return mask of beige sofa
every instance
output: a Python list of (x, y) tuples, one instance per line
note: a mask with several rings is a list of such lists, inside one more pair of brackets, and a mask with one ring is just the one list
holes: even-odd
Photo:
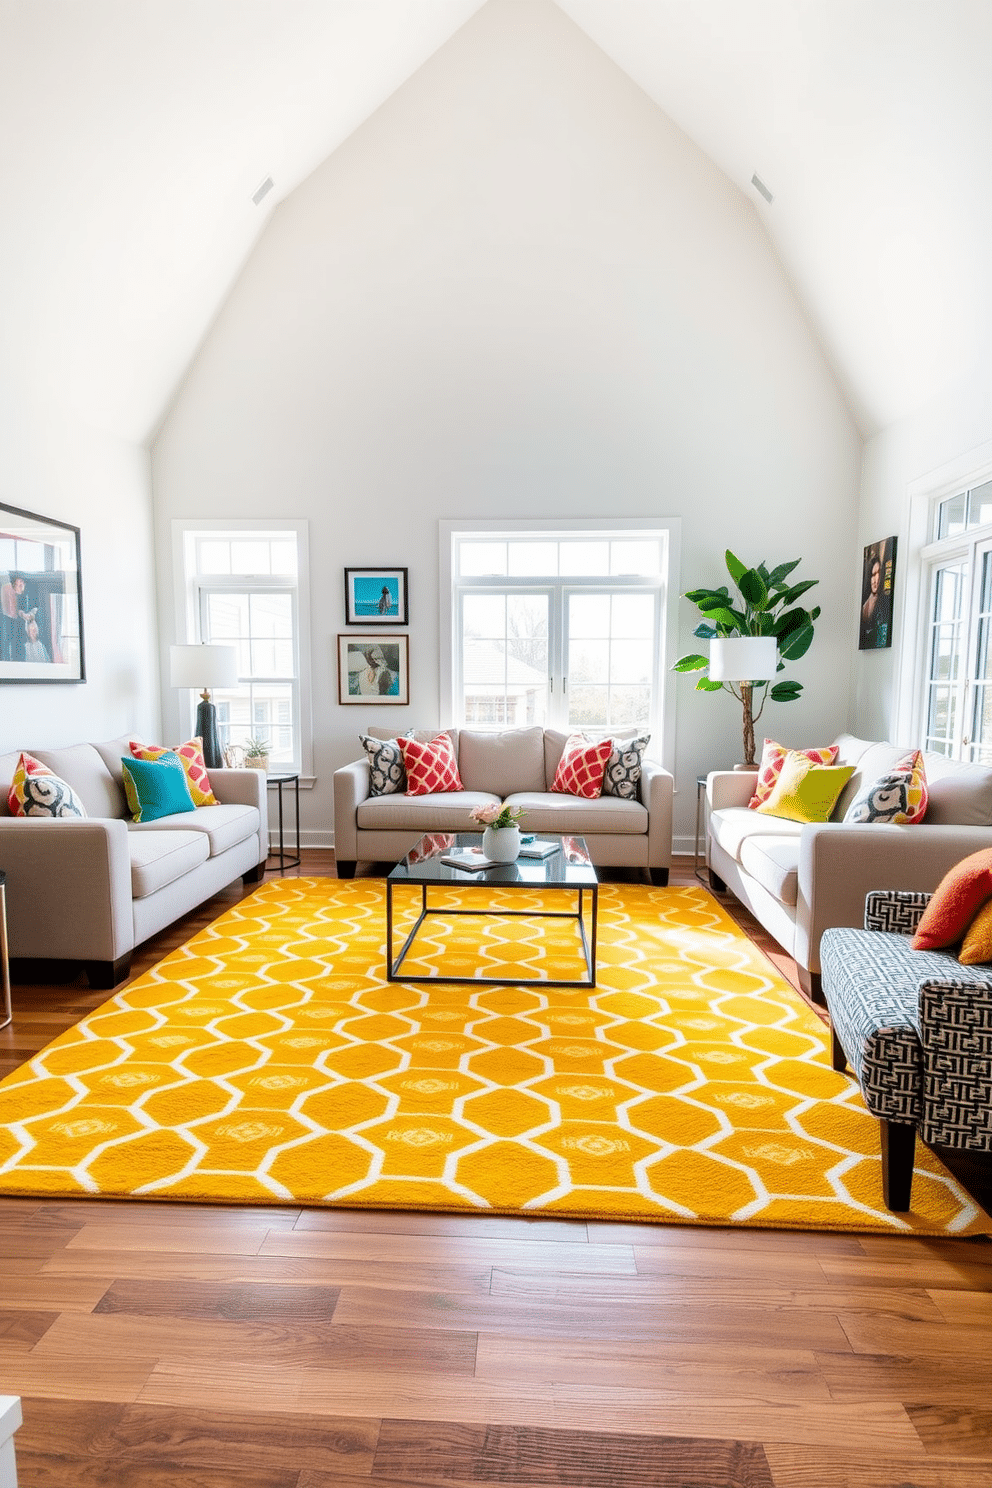
[(803, 985), (813, 996), (820, 997), (820, 937), (828, 927), (862, 927), (867, 893), (881, 888), (932, 891), (949, 868), (973, 851), (992, 846), (992, 768), (958, 762), (927, 752), (924, 756), (930, 801), (924, 821), (918, 825), (846, 824), (842, 819), (861, 789), (882, 775), (910, 746), (899, 747), (843, 735), (838, 738), (838, 763), (856, 767), (827, 823), (800, 824), (747, 809), (758, 772), (745, 771), (713, 772), (707, 779), (707, 859), (711, 884), (718, 891), (728, 888), (797, 962)]
[(5, 871), (10, 958), (82, 961), (93, 987), (111, 987), (128, 975), (132, 949), (240, 877), (249, 883), (261, 879), (268, 850), (266, 777), (255, 769), (210, 771), (211, 786), (219, 804), (141, 824), (131, 821), (124, 792), (121, 759), (130, 753), (127, 737), (98, 744), (83, 743), (63, 748), (26, 750), (72, 787), (88, 814), (84, 819), (10, 816), (6, 799), (20, 751), (0, 756), (0, 865)]
[[(453, 740), (464, 791), (411, 797), (405, 793), (371, 796), (369, 763), (363, 758), (337, 770), (333, 776), (335, 851), (338, 876), (353, 877), (357, 861), (397, 863), (425, 832), (482, 832), (470, 813), (475, 806), (506, 801), (525, 810), (520, 825), (526, 832), (582, 835), (585, 839), (594, 865), (607, 867), (634, 867), (648, 870), (654, 883), (667, 884), (671, 862), (673, 778), (660, 764), (644, 759), (638, 801), (604, 795), (588, 800), (549, 791), (566, 741), (566, 734), (537, 726), (498, 733), (445, 729)], [(389, 731), (372, 728), (367, 733), (378, 738), (392, 737)], [(414, 731), (414, 738), (430, 739), (439, 731)]]

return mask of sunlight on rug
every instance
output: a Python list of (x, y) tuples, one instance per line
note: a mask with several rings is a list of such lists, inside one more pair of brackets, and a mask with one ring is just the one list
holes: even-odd
[[(319, 878), (267, 883), (0, 1083), (0, 1192), (19, 1195), (136, 1197), (199, 1201), (540, 1214), (562, 1217), (960, 1235), (990, 1232), (992, 1223), (920, 1143), (911, 1215), (894, 1217), (882, 1204), (878, 1125), (865, 1111), (853, 1080), (830, 1070), (827, 1029), (702, 888), (664, 889), (608, 884), (601, 887), (597, 988), (514, 987), (512, 974), (541, 977), (575, 959), (574, 925), (529, 917), (514, 921), (438, 915), (418, 948), (417, 971), (506, 976), (505, 987), (386, 982), (384, 882)], [(478, 887), (449, 891), (453, 908), (477, 902)], [(413, 899), (397, 896), (398, 918), (413, 917)], [(540, 909), (520, 892), (512, 907)]]

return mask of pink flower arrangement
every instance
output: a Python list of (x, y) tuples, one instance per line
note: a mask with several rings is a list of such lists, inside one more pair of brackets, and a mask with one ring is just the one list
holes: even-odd
[(492, 803), (474, 807), (470, 813), (472, 818), (484, 826), (500, 829), (514, 826), (524, 814), (524, 807), (510, 807), (505, 804), (501, 806)]

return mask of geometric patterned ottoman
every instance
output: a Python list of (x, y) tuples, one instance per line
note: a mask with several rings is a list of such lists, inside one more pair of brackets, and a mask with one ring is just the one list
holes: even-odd
[(826, 931), (821, 942), (822, 988), (831, 1018), (833, 1068), (852, 1067), (868, 1110), (880, 1121), (884, 1200), (891, 1211), (909, 1210), (917, 1130), (926, 1143), (983, 1152), (992, 1151), (992, 967), (961, 965), (952, 951), (915, 951), (909, 940), (931, 895), (913, 892), (877, 891), (867, 895), (865, 929), (833, 928)]

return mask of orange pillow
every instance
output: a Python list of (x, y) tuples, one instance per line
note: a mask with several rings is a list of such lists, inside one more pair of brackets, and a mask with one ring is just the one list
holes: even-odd
[(186, 775), (190, 793), (196, 807), (219, 804), (212, 791), (202, 751), (202, 739), (198, 736), (182, 745), (171, 748), (160, 746), (148, 746), (136, 740), (129, 740), (130, 752), (136, 760), (155, 761), (168, 752), (178, 756)]
[(958, 957), (959, 962), (967, 965), (992, 963), (992, 898), (980, 908), (967, 930)]
[(580, 734), (574, 734), (567, 739), (551, 788), (551, 792), (568, 794), (585, 798), (595, 798), (601, 795), (606, 768), (613, 750), (613, 741), (609, 738), (591, 744)]
[(407, 776), (406, 795), (419, 795), (458, 792), (464, 789), (459, 773), (452, 740), (449, 734), (445, 732), (437, 735), (428, 743), (409, 738), (401, 738), (397, 740), (402, 753)]
[(838, 745), (793, 751), (765, 737), (754, 793), (748, 804), (750, 809), (755, 809), (770, 796), (776, 785), (785, 759), (790, 754), (798, 754), (806, 757), (815, 764), (834, 765), (838, 754)]
[(984, 903), (992, 897), (992, 848), (986, 848), (970, 855), (954, 866), (940, 882), (924, 912), (911, 943), (914, 949), (935, 950), (951, 946), (960, 940)]

